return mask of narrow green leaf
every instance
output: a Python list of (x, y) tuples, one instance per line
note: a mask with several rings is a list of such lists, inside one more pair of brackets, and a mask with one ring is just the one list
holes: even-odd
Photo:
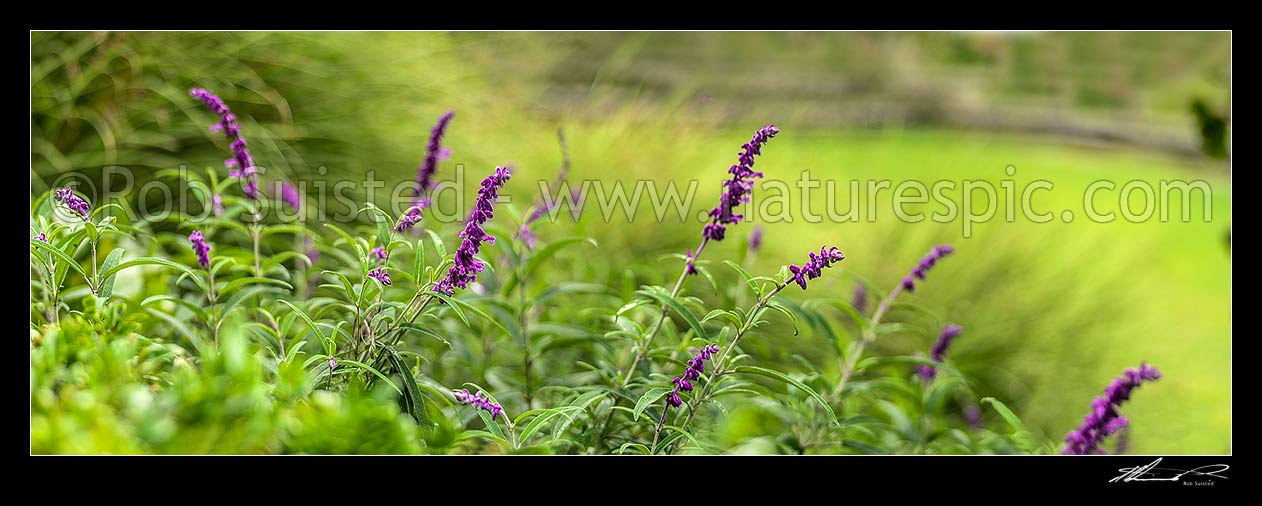
[(802, 390), (815, 399), (825, 410), (831, 420), (834, 424), (838, 424), (837, 418), (833, 410), (826, 400), (816, 391), (798, 380), (778, 371), (754, 366), (739, 366), (734, 368), (734, 372), (754, 374), (779, 380)]
[(31, 244), (39, 249), (47, 251), (60, 259), (64, 265), (76, 271), (86, 279), (91, 279), (83, 269), (81, 265), (66, 253), (48, 243), (35, 239), (31, 239)]
[[(104, 281), (98, 281), (98, 288), (99, 297), (104, 301), (108, 301), (111, 296), (116, 277), (114, 274), (106, 278), (100, 278)], [(118, 265), (124, 253), (124, 249), (113, 249), (105, 259), (102, 265), (102, 270), (107, 271)]]
[(633, 418), (637, 421), (643, 411), (648, 407), (664, 397), (669, 393), (673, 391), (673, 388), (655, 387), (645, 392), (637, 401), (633, 411)]
[(591, 244), (594, 248), (599, 246), (594, 239), (583, 237), (568, 237), (551, 243), (533, 253), (519, 276), (516, 270), (502, 288), (501, 293), (508, 294), (512, 292), (523, 279), (528, 279), (533, 272), (564, 248), (570, 245), (585, 242)]
[(639, 290), (635, 293), (652, 298), (676, 311), (688, 324), (697, 334), (701, 338), (708, 341), (711, 340), (701, 323), (697, 319), (693, 313), (686, 308), (675, 299), (666, 294), (657, 292), (653, 290)]

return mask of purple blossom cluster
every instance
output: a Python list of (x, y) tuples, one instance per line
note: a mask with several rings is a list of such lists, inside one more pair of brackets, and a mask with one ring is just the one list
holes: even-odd
[(296, 185), (288, 181), (283, 181), (274, 185), (274, 194), (279, 196), (286, 205), (295, 211), (301, 211), (302, 200), (301, 196)]
[(1143, 362), (1139, 368), (1128, 369), (1120, 376), (1114, 379), (1106, 388), (1103, 396), (1095, 398), (1092, 404), (1092, 412), (1084, 417), (1083, 423), (1076, 429), (1070, 432), (1065, 438), (1066, 446), (1062, 453), (1068, 455), (1085, 455), (1106, 453), (1100, 447), (1104, 438), (1120, 430), (1128, 425), (1128, 420), (1120, 415), (1117, 410), (1123, 402), (1129, 399), (1134, 389), (1138, 388), (1145, 381), (1152, 381), (1162, 378), (1161, 374), (1155, 367)]
[(305, 240), (304, 243), (307, 250), (306, 255), (312, 264), (313, 264), (319, 259), (320, 255), (318, 248), (316, 246), (315, 241), (313, 237), (308, 236)]
[(378, 246), (373, 248), (370, 252), (370, 257), (375, 259), (384, 261), (388, 259), (388, 254), (383, 246)]
[(210, 264), (209, 256), (210, 246), (207, 244), (201, 231), (195, 231), (190, 234), (189, 239), (192, 244), (193, 249), (198, 259), (199, 264), (204, 268), (209, 268)]
[(55, 200), (62, 203), (75, 212), (79, 214), (86, 220), (89, 215), (90, 206), (86, 201), (74, 194), (73, 190), (69, 185), (63, 189), (55, 191), (54, 196)]
[(678, 407), (682, 405), (682, 400), (678, 393), (681, 391), (690, 391), (694, 389), (691, 381), (699, 380), (705, 369), (705, 362), (711, 359), (712, 355), (718, 352), (721, 348), (716, 344), (710, 344), (702, 348), (698, 354), (687, 362), (687, 366), (683, 376), (671, 379), (675, 389), (667, 396), (667, 403), (671, 406)]
[(258, 199), (258, 185), (254, 161), (247, 147), (247, 142), (240, 134), (240, 128), (236, 121), (236, 117), (222, 99), (206, 89), (194, 88), (189, 91), (191, 96), (200, 100), (214, 113), (220, 116), (220, 121), (210, 127), (211, 132), (222, 131), (226, 137), (232, 140), (230, 147), (233, 153), (233, 157), (225, 161), (225, 166), (229, 167), (231, 176), (243, 179), (242, 188), (244, 194), (251, 199)]
[[(417, 179), (414, 189), (414, 196), (421, 197), (429, 192), (434, 186), (433, 177), (439, 162), (449, 157), (450, 152), (441, 146), (441, 140), (451, 120), (454, 116), (454, 111), (446, 111), (438, 120), (431, 131), (427, 145), (426, 156), (418, 167)], [(421, 205), (419, 199), (417, 205)]]
[(789, 270), (793, 275), (792, 280), (798, 284), (804, 291), (807, 287), (807, 280), (818, 278), (822, 273), (822, 269), (829, 267), (834, 263), (842, 260), (846, 257), (837, 247), (822, 247), (818, 255), (814, 252), (809, 252), (809, 260), (804, 266), (790, 265)]
[(489, 412), (492, 420), (495, 420), (497, 416), (503, 412), (502, 406), (498, 403), (493, 402), (480, 391), (475, 395), (470, 393), (467, 389), (462, 389), (454, 392), (455, 398), (463, 405), (473, 405), (477, 408)]
[(748, 251), (750, 254), (757, 253), (761, 248), (763, 237), (763, 230), (760, 225), (756, 225), (752, 230), (749, 236)]
[(936, 263), (940, 259), (955, 251), (950, 245), (937, 245), (926, 255), (902, 282), (902, 287), (909, 292), (914, 292), (916, 279), (924, 280), (926, 274)]
[(400, 217), (394, 228), (395, 232), (403, 232), (408, 230), (413, 227), (416, 223), (420, 222), (422, 218), (421, 210), (419, 206), (412, 206), (404, 215)]
[(484, 268), (484, 264), (475, 258), (482, 243), (494, 243), (494, 238), (485, 232), (481, 226), (494, 217), (494, 204), (498, 198), (498, 192), (511, 177), (510, 169), (497, 166), (494, 172), (482, 181), (474, 207), (464, 229), (460, 234), (462, 241), (454, 256), (454, 264), (448, 271), (446, 277), (437, 284), (433, 290), (450, 296), (454, 295), (456, 287), (463, 288), (476, 279), (478, 273)]
[(743, 145), (737, 164), (732, 165), (728, 171), (733, 177), (723, 183), (725, 189), (720, 198), (720, 204), (709, 212), (712, 222), (706, 224), (703, 230), (703, 237), (710, 240), (719, 241), (724, 239), (727, 225), (738, 223), (745, 217), (741, 214), (734, 214), (734, 208), (750, 200), (755, 178), (762, 178), (765, 174), (752, 170), (756, 156), (760, 154), (762, 146), (781, 130), (770, 124), (755, 132), (751, 140)]
[(856, 281), (851, 306), (860, 314), (864, 314), (867, 308), (868, 300), (868, 288), (867, 284), (861, 281)]
[(374, 269), (369, 272), (368, 276), (378, 281), (384, 285), (388, 286), (392, 284), (392, 281), (388, 273), (383, 266)]
[[(931, 348), (930, 359), (940, 363), (944, 361), (947, 349), (955, 338), (961, 334), (963, 329), (959, 325), (949, 324), (943, 328), (938, 339)], [(934, 366), (926, 365), (917, 365), (916, 370), (921, 379), (926, 382), (930, 381), (936, 377), (937, 371)]]

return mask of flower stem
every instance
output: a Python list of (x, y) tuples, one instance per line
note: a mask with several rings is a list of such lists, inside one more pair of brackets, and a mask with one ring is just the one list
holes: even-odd
[[(746, 320), (733, 338), (730, 344), (723, 349), (722, 354), (716, 361), (709, 377), (689, 406), (689, 413), (680, 427), (685, 428), (689, 425), (701, 403), (707, 400), (713, 389), (714, 384), (718, 377), (726, 372), (727, 360), (731, 353), (737, 346), (740, 340), (754, 325), (758, 318), (766, 308), (771, 299), (792, 282), (794, 278), (789, 278), (777, 285), (775, 289), (760, 298), (750, 311)], [(655, 451), (658, 435), (655, 434), (653, 447), (651, 453)], [(658, 425), (658, 433), (660, 431), (662, 424)]]
[(854, 369), (866, 346), (876, 338), (876, 329), (884, 315), (889, 309), (894, 299), (903, 291), (904, 287), (900, 284), (891, 291), (879, 304), (862, 335), (861, 340), (855, 350), (849, 357), (840, 361), (841, 375), (832, 395), (839, 402), (846, 385), (853, 373)]
[[(642, 346), (638, 350), (622, 381), (620, 386), (624, 388), (629, 385), (634, 375), (637, 366), (647, 353), (651, 346), (656, 336), (669, 312), (669, 307), (664, 306), (659, 317)], [(684, 282), (688, 275), (689, 267), (693, 264), (689, 261), (685, 265), (675, 285), (670, 294), (671, 299), (676, 297), (680, 291)], [(708, 243), (709, 238), (707, 237), (702, 240), (691, 260), (694, 261), (698, 258)]]

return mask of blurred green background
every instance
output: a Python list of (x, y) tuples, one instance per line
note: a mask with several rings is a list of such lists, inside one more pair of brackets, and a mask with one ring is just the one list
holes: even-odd
[[(876, 221), (810, 224), (795, 212), (792, 222), (764, 223), (767, 245), (753, 266), (767, 273), (826, 243), (846, 251), (845, 275), (821, 279), (812, 295), (849, 297), (856, 274), (891, 288), (933, 243), (950, 242), (959, 252), (934, 270), (925, 288), (910, 296), (968, 330), (950, 352), (961, 369), (1018, 410), (1029, 427), (1056, 441), (1077, 424), (1109, 379), (1146, 360), (1161, 368), (1166, 378), (1141, 389), (1127, 406), (1133, 453), (1227, 453), (1231, 452), (1230, 33), (687, 33), (37, 33), (32, 34), (32, 194), (43, 192), (68, 171), (99, 179), (102, 165), (126, 165), (141, 179), (163, 168), (216, 166), (226, 156), (206, 128), (208, 116), (186, 91), (198, 85), (220, 93), (242, 119), (260, 164), (299, 179), (327, 166), (330, 178), (358, 178), (368, 170), (389, 181), (412, 179), (431, 123), (447, 108), (458, 112), (444, 142), (475, 179), (497, 164), (513, 163), (518, 173), (504, 193), (533, 199), (539, 180), (550, 180), (560, 164), (555, 129), (565, 128), (575, 165), (571, 179), (700, 181), (696, 206), (709, 207), (741, 143), (758, 127), (773, 121), (784, 132), (766, 147), (757, 167), (790, 183), (805, 169), (846, 189), (851, 179), (923, 180), (1051, 181), (1057, 188), (1036, 197), (1039, 210), (1082, 209), (1083, 190), (1093, 181), (1204, 180), (1212, 189), (1212, 219), (1201, 220), (1199, 195), (1192, 200), (1193, 221), (1095, 224), (1081, 217), (1071, 223), (992, 220), (963, 239), (960, 223), (904, 223), (891, 216), (888, 191), (882, 194)], [(590, 211), (576, 227), (600, 241), (602, 259), (615, 264), (656, 264), (659, 255), (694, 247), (700, 224), (643, 220), (604, 224)], [(783, 340), (749, 345), (761, 356), (824, 355), (821, 343), (786, 336)], [(877, 342), (888, 353), (927, 349), (934, 335)], [(711, 262), (739, 256), (740, 240), (729, 240), (714, 250)], [(698, 282), (691, 293), (706, 298), (713, 290)], [(730, 237), (742, 240), (752, 227), (742, 223)], [(1097, 196), (1105, 210), (1118, 191)]]

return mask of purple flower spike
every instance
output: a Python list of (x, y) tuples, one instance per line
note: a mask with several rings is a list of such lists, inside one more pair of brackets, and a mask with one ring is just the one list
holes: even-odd
[(756, 225), (750, 233), (748, 247), (749, 253), (757, 253), (761, 248), (763, 237), (763, 230), (761, 226)]
[(1082, 424), (1066, 436), (1063, 454), (1076, 455), (1104, 454), (1100, 446), (1106, 437), (1128, 426), (1128, 420), (1119, 414), (1118, 409), (1144, 381), (1152, 381), (1162, 378), (1161, 373), (1154, 367), (1143, 362), (1139, 368), (1126, 369), (1122, 376), (1117, 377), (1106, 387), (1104, 395), (1093, 400), (1091, 413), (1085, 416)]
[(982, 413), (979, 407), (975, 404), (970, 404), (963, 409), (964, 416), (970, 427), (976, 430), (979, 430), (983, 428), (983, 422)]
[(371, 249), (370, 256), (379, 260), (387, 260), (388, 255), (384, 247), (380, 246)]
[(809, 253), (809, 260), (804, 266), (790, 265), (789, 269), (793, 276), (793, 281), (797, 283), (804, 291), (807, 287), (807, 280), (818, 278), (822, 273), (822, 269), (829, 267), (834, 263), (844, 259), (845, 257), (841, 251), (835, 247), (821, 247), (819, 254), (813, 252)]
[(319, 259), (320, 255), (319, 251), (316, 247), (315, 243), (314, 238), (308, 236), (305, 241), (305, 245), (307, 249), (306, 255), (309, 259), (313, 265)]
[(921, 260), (908, 276), (905, 277), (902, 282), (902, 288), (910, 292), (914, 292), (916, 279), (924, 280), (926, 274), (936, 263), (940, 259), (952, 253), (954, 250), (950, 245), (937, 245), (924, 257)]
[(73, 190), (69, 185), (65, 189), (57, 190), (54, 194), (54, 200), (62, 203), (75, 212), (79, 214), (86, 220), (89, 215), (90, 206), (86, 201), (74, 194)]
[(695, 256), (690, 248), (686, 255), (686, 269), (687, 275), (696, 275), (699, 271), (695, 268), (695, 264), (696, 254)]
[(384, 267), (377, 267), (369, 272), (368, 276), (378, 281), (384, 285), (388, 286), (392, 284), (389, 274), (385, 271)]
[(852, 306), (859, 314), (864, 314), (866, 310), (868, 301), (868, 286), (860, 281), (855, 283), (855, 288), (853, 296)]
[(433, 178), (438, 162), (450, 156), (450, 152), (441, 146), (441, 140), (449, 123), (454, 116), (454, 111), (446, 111), (438, 120), (431, 131), (427, 146), (426, 156), (418, 169), (416, 184), (414, 190), (414, 196), (420, 197), (428, 193), (434, 186)]
[(226, 137), (232, 140), (230, 147), (234, 157), (225, 161), (225, 166), (233, 169), (228, 172), (231, 176), (243, 179), (242, 186), (243, 193), (249, 198), (258, 199), (258, 187), (255, 163), (247, 147), (247, 142), (240, 134), (240, 129), (235, 116), (221, 98), (206, 89), (194, 88), (189, 91), (191, 96), (200, 100), (214, 113), (220, 116), (220, 121), (210, 127), (211, 132), (222, 131)]
[(667, 405), (674, 407), (678, 407), (682, 405), (682, 400), (678, 394), (681, 391), (692, 391), (694, 387), (691, 381), (699, 380), (705, 368), (705, 361), (710, 360), (714, 354), (720, 350), (718, 344), (709, 344), (701, 349), (696, 356), (687, 361), (687, 366), (683, 375), (672, 379), (674, 385), (674, 389), (667, 397)]
[(210, 246), (206, 243), (201, 231), (195, 231), (190, 234), (189, 239), (192, 243), (193, 249), (198, 259), (200, 265), (204, 268), (209, 268), (210, 264), (209, 256)]
[(457, 287), (464, 288), (471, 282), (475, 281), (478, 273), (484, 268), (484, 264), (475, 258), (483, 242), (494, 243), (494, 238), (485, 232), (481, 226), (494, 217), (494, 204), (498, 198), (498, 192), (511, 176), (510, 170), (504, 167), (497, 167), (494, 173), (484, 179), (478, 192), (478, 197), (464, 229), (460, 234), (463, 240), (454, 257), (454, 264), (448, 271), (447, 275), (432, 289), (450, 296), (454, 294)]
[(42, 232), (33, 237), (33, 239), (37, 240), (48, 243), (46, 233)]
[[(946, 350), (954, 339), (961, 334), (963, 329), (959, 325), (949, 324), (943, 328), (938, 339), (931, 348), (930, 359), (940, 363), (944, 361)], [(918, 365), (916, 368), (918, 374), (924, 382), (928, 382), (936, 377), (937, 372), (935, 367), (927, 365)]]
[(301, 211), (302, 199), (296, 186), (288, 181), (283, 181), (275, 185), (274, 193), (280, 196), (283, 202), (288, 206), (295, 211)]
[(724, 239), (727, 225), (739, 223), (743, 219), (743, 215), (734, 213), (734, 208), (749, 201), (754, 185), (753, 179), (762, 178), (765, 174), (752, 170), (756, 156), (760, 154), (762, 146), (781, 130), (770, 124), (755, 132), (750, 141), (743, 145), (737, 164), (731, 166), (729, 170), (733, 177), (723, 183), (725, 189), (720, 198), (720, 204), (709, 212), (709, 216), (713, 221), (703, 228), (703, 236), (709, 240), (720, 241)]
[(462, 405), (474, 405), (477, 409), (481, 409), (489, 412), (492, 420), (495, 420), (497, 416), (503, 412), (502, 405), (492, 402), (483, 392), (479, 391), (476, 395), (472, 394), (466, 389), (462, 389), (454, 392), (455, 397)]
[(406, 214), (400, 217), (394, 228), (396, 232), (402, 232), (406, 231), (422, 220), (420, 207), (415, 207), (410, 208)]

